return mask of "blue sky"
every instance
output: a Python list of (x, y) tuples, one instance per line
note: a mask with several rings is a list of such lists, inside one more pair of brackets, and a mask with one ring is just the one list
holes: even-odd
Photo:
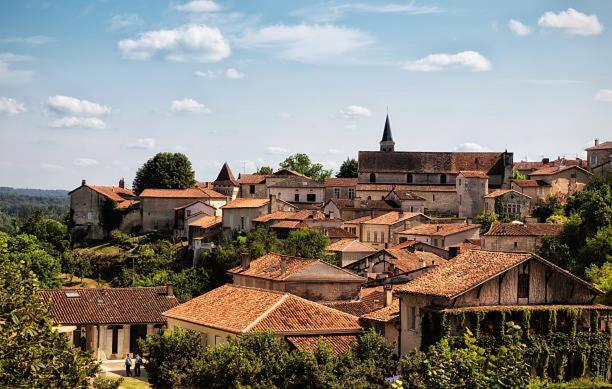
[(305, 152), (335, 171), (346, 157), (356, 157), (357, 151), (377, 149), (388, 107), (397, 150), (513, 150), (516, 160), (584, 156), (584, 150), (595, 138), (612, 139), (612, 1), (526, 1), (516, 2), (464, 1), (301, 1), (42, 1), (3, 1), (0, 6), (0, 186), (72, 189), (84, 178), (98, 184), (115, 184), (121, 176), (131, 181), (138, 166), (159, 151), (180, 151), (189, 155), (199, 180), (213, 180), (223, 162), (228, 161), (235, 173), (252, 171), (259, 165), (276, 165), (290, 153)]

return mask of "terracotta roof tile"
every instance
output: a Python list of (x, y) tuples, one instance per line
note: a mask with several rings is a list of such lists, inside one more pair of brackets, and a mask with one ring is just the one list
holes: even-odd
[(427, 223), (425, 224), (421, 224), (401, 232), (398, 234), (415, 235), (440, 236), (446, 236), (469, 230), (474, 229), (479, 229), (481, 225), (477, 224), (467, 224), (459, 223), (439, 224)]
[(384, 307), (385, 299), (385, 293), (382, 286), (377, 286), (375, 287), (363, 287), (361, 290), (361, 295), (359, 300), (344, 301), (335, 301), (321, 302), (325, 305), (349, 314), (357, 316), (361, 316), (365, 314)]
[(351, 346), (357, 343), (357, 336), (353, 335), (333, 335), (329, 336), (289, 336), (285, 339), (298, 350), (314, 352), (317, 348), (318, 343), (321, 342), (325, 343), (331, 347), (333, 353), (338, 355), (347, 352)]
[(206, 198), (225, 199), (226, 196), (214, 191), (210, 189), (200, 188), (174, 189), (159, 189), (149, 188), (140, 193), (140, 198), (147, 198), (149, 197), (154, 198)]
[(123, 209), (128, 208), (134, 206), (136, 206), (140, 204), (140, 201), (138, 200), (123, 200), (125, 201), (117, 202), (117, 208)]
[(268, 199), (244, 198), (236, 198), (229, 203), (223, 206), (222, 209), (248, 208), (257, 208), (265, 206), (269, 203)]
[[(102, 195), (107, 198), (111, 199), (119, 203), (126, 200), (132, 199), (136, 197), (135, 193), (130, 189), (123, 188), (116, 186), (107, 186), (86, 184), (84, 186)], [(82, 187), (76, 188), (78, 189)], [(75, 191), (69, 192), (71, 193)]]
[(324, 180), (324, 185), (327, 187), (354, 187), (356, 186), (358, 182), (358, 178), (339, 178), (329, 177)]
[(364, 216), (360, 217), (346, 221), (345, 220), (345, 225), (346, 223), (351, 224), (358, 224), (363, 222), (368, 221), (372, 219), (372, 216)]
[(173, 296), (167, 296), (165, 287), (133, 287), (135, 288), (75, 289), (42, 289), (37, 292), (41, 299), (51, 304), (50, 313), (56, 323), (67, 325), (96, 324), (149, 323), (165, 323), (166, 319), (162, 316), (162, 312), (178, 305), (177, 299)]
[(485, 172), (481, 171), (460, 171), (459, 174), (460, 174), (467, 178), (480, 178), (484, 179), (488, 178), (488, 176)]
[(408, 190), (401, 190), (397, 189), (393, 191), (401, 201), (425, 201), (424, 197), (419, 196), (413, 192)]
[(356, 239), (357, 237), (356, 235), (347, 231), (342, 228), (336, 227), (316, 227), (316, 228), (321, 230), (331, 239)]
[(517, 224), (513, 223), (494, 223), (485, 235), (486, 236), (537, 236), (535, 237), (544, 236), (554, 236), (558, 235), (562, 232), (564, 227), (562, 224), (540, 223)]
[(530, 173), (529, 172), (529, 177), (536, 176), (544, 176), (551, 175), (562, 172), (569, 169), (577, 169), (581, 170), (587, 174), (592, 174), (581, 167), (574, 165), (548, 165)]
[(272, 188), (297, 188), (295, 187), (304, 188), (324, 188), (324, 185), (310, 178), (306, 177), (294, 176), (278, 182), (269, 186)]
[(252, 221), (264, 223), (273, 220), (286, 220), (303, 221), (308, 219), (321, 220), (325, 220), (325, 214), (320, 211), (314, 210), (302, 210), (298, 211), (279, 211), (257, 217)]
[(222, 217), (218, 216), (205, 216), (193, 222), (189, 223), (189, 227), (198, 227), (204, 229), (211, 228), (216, 226), (222, 224)]
[(400, 208), (391, 201), (383, 200), (373, 200), (361, 199), (357, 200), (349, 199), (330, 199), (329, 201), (336, 205), (341, 211), (349, 209), (368, 210), (390, 210), (397, 209)]
[(513, 164), (513, 168), (519, 170), (535, 170), (545, 165), (544, 162), (540, 161), (519, 161), (521, 162), (516, 162)]
[(240, 184), (260, 184), (265, 183), (266, 179), (271, 176), (270, 175), (248, 174), (240, 174), (238, 179), (236, 180)]
[(531, 197), (525, 194), (512, 189), (498, 189), (491, 192), (484, 196), (484, 198), (495, 198), (506, 194), (511, 192), (517, 195), (522, 196), (529, 198), (531, 198)]
[(307, 226), (306, 224), (300, 221), (290, 220), (281, 220), (271, 225), (270, 228), (285, 229), (295, 229), (306, 228)]
[(369, 251), (373, 252), (377, 250), (366, 244), (361, 242), (357, 239), (349, 238), (351, 239), (342, 239), (336, 242), (330, 244), (326, 249), (328, 251), (353, 251), (360, 252)]
[(600, 143), (596, 146), (593, 146), (586, 149), (587, 151), (596, 150), (605, 150), (612, 149), (612, 141), (608, 141)]
[(397, 223), (402, 221), (411, 219), (415, 217), (420, 216), (424, 218), (429, 219), (430, 218), (421, 213), (409, 212), (404, 212), (402, 216), (401, 213), (396, 211), (392, 211), (369, 220), (362, 222), (365, 224), (370, 224), (389, 225)]
[(431, 307), (427, 307), (424, 309), (440, 312), (451, 313), (455, 314), (465, 312), (474, 312), (481, 311), (485, 312), (496, 311), (523, 311), (527, 310), (534, 311), (543, 311), (560, 310), (567, 308), (585, 310), (603, 310), (608, 311), (612, 310), (612, 307), (598, 304), (588, 305), (573, 304), (561, 305), (556, 305), (511, 305), (507, 306), (503, 305), (477, 306), (472, 306), (452, 308), (442, 309), (436, 309)]
[(400, 306), (398, 298), (394, 298), (389, 306), (384, 307), (361, 316), (361, 319), (370, 320), (380, 322), (388, 322), (399, 319), (400, 312)]
[[(309, 266), (314, 263), (320, 261), (317, 259), (307, 259), (298, 257), (286, 256), (274, 253), (270, 253), (250, 261), (249, 269), (243, 270), (241, 266), (237, 266), (229, 270), (229, 273), (245, 275), (259, 278), (279, 280), (283, 280), (295, 273)], [(287, 267), (283, 273), (281, 270), (281, 257), (285, 257)]]

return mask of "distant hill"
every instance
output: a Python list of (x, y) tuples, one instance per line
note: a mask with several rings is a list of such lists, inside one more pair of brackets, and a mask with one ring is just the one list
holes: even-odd
[(49, 190), (20, 188), (0, 187), (0, 212), (17, 218), (23, 220), (30, 216), (38, 209), (42, 209), (46, 212), (48, 216), (59, 219), (63, 217), (69, 210), (69, 202), (68, 191), (64, 190)]

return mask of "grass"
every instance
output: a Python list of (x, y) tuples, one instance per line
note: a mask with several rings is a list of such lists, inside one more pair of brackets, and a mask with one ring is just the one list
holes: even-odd
[(132, 377), (124, 377), (119, 389), (146, 389), (151, 388), (151, 385), (147, 382), (142, 381)]
[[(84, 277), (82, 281), (80, 277), (73, 277), (73, 281), (70, 283), (70, 274), (62, 273), (60, 277), (62, 284), (62, 288), (98, 288), (98, 281), (93, 279)], [(105, 281), (101, 281), (101, 287), (107, 286)]]

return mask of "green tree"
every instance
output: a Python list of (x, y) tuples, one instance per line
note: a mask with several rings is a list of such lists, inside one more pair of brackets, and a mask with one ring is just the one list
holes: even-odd
[(564, 215), (564, 209), (561, 200), (558, 196), (550, 195), (543, 199), (537, 199), (536, 204), (532, 211), (532, 216), (538, 218), (538, 222), (545, 222), (549, 218), (554, 215)]
[(339, 171), (336, 175), (336, 177), (341, 178), (356, 178), (358, 175), (358, 163), (356, 159), (352, 158), (347, 158), (341, 165)]
[(517, 169), (513, 169), (512, 172), (512, 178), (515, 180), (525, 180), (528, 178)]
[(291, 231), (284, 243), (284, 253), (288, 255), (309, 258), (318, 258), (330, 261), (334, 261), (335, 259), (325, 253), (325, 248), (330, 244), (330, 240), (324, 233), (324, 232), (318, 229), (302, 228), (302, 229)]
[(258, 169), (255, 174), (264, 175), (270, 175), (274, 173), (273, 168), (268, 166), (263, 166), (259, 168)]
[(184, 154), (178, 153), (160, 152), (152, 158), (147, 161), (137, 172), (133, 184), (133, 188), (137, 195), (147, 188), (156, 188), (183, 189), (195, 186), (195, 175), (190, 161)]
[(211, 282), (209, 272), (205, 269), (201, 267), (191, 267), (174, 274), (171, 279), (174, 287), (174, 293), (179, 301), (186, 301), (200, 295), (210, 289)]
[(251, 258), (256, 258), (271, 252), (280, 252), (282, 249), (282, 243), (278, 238), (275, 232), (267, 228), (258, 227), (247, 234), (245, 241), (246, 249)]
[(319, 182), (323, 182), (325, 178), (330, 177), (333, 171), (324, 169), (322, 164), (318, 163), (312, 163), (309, 156), (303, 153), (298, 153), (288, 157), (278, 165), (282, 168), (294, 170), (311, 178)]
[(609, 261), (600, 266), (593, 264), (586, 269), (586, 276), (596, 287), (605, 292), (604, 302), (608, 304), (612, 303), (612, 261)]
[(498, 221), (497, 215), (495, 212), (489, 211), (484, 211), (484, 212), (480, 214), (475, 217), (474, 221), (476, 224), (480, 224), (480, 229), (481, 233), (485, 233), (490, 229), (491, 225)]
[(41, 286), (46, 288), (57, 287), (61, 285), (59, 278), (61, 267), (61, 261), (51, 246), (47, 243), (41, 242), (33, 235), (22, 234), (11, 237), (3, 233), (0, 233), (0, 241), (6, 242), (6, 254), (10, 260), (22, 263), (37, 276)]
[(48, 243), (53, 246), (54, 250), (60, 253), (66, 250), (69, 244), (68, 229), (66, 225), (56, 220), (47, 218), (44, 217), (44, 212), (39, 209), (29, 218), (25, 222), (20, 231), (23, 234), (29, 234), (35, 236), (39, 241)]
[(9, 388), (41, 388), (45, 387), (62, 388), (88, 387), (88, 383), (98, 370), (98, 365), (91, 355), (71, 346), (66, 336), (53, 329), (53, 322), (48, 313), (48, 306), (41, 301), (36, 293), (39, 283), (32, 271), (21, 262), (11, 259), (8, 250), (8, 245), (0, 243), (0, 386)]
[(102, 228), (103, 228), (107, 235), (120, 227), (123, 217), (123, 212), (117, 208), (117, 202), (111, 199), (106, 199), (102, 206), (100, 215)]

